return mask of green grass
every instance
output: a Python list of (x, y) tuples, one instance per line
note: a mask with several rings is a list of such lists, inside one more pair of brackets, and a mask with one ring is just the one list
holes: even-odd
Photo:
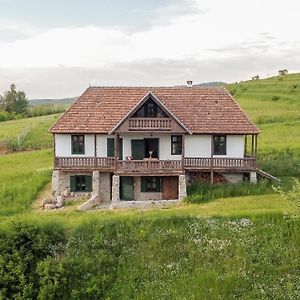
[(23, 119), (1, 122), (0, 125), (0, 141), (9, 141), (12, 148), (18, 148), (18, 134), (20, 133), (21, 138), (20, 141), (21, 142), (20, 147), (23, 148), (44, 148), (52, 146), (52, 134), (48, 133), (48, 129), (59, 119), (60, 114), (54, 114), (56, 115), (51, 115), (32, 118)]
[(56, 224), (50, 223), (39, 226), (23, 223), (14, 223), (0, 229), (1, 242), (0, 247), (1, 255), (0, 290), (3, 298), (74, 299), (299, 299), (300, 295), (299, 251), (300, 247), (300, 220), (286, 217), (281, 214), (232, 218), (201, 218), (189, 216), (149, 216), (136, 214), (134, 219), (89, 220), (82, 223), (66, 235), (64, 230)]
[(36, 151), (12, 154), (3, 156), (0, 156), (0, 163), (1, 167), (0, 172), (0, 216), (8, 216), (17, 214), (28, 210), (39, 192), (51, 178), (52, 150), (41, 150), (40, 151)]
[(300, 176), (300, 80), (300, 73), (286, 75), (282, 77), (278, 76), (260, 80), (252, 80), (228, 85), (227, 88), (242, 107), (254, 123), (256, 123), (261, 130), (258, 140), (258, 166), (276, 176)]

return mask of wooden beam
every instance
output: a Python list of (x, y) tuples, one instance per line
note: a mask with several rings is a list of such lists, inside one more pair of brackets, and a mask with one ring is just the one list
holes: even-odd
[(115, 133), (114, 138), (114, 146), (115, 150), (114, 148), (115, 156), (115, 169), (116, 171), (118, 167), (119, 153), (119, 134)]
[(255, 156), (254, 155), (254, 136), (252, 133), (252, 139), (251, 152), (251, 157)]
[(244, 140), (245, 140), (244, 143), (244, 148), (245, 146), (244, 151), (244, 156), (248, 155), (247, 154), (247, 143), (248, 137), (246, 133)]
[(53, 134), (53, 166), (57, 165), (56, 164), (56, 147), (55, 138), (55, 134)]
[(257, 157), (257, 144), (258, 138), (257, 140), (258, 136), (256, 133), (255, 138), (255, 157)]
[(94, 157), (97, 157), (97, 136), (98, 135), (94, 134)]
[(211, 135), (211, 152), (210, 167), (210, 184), (213, 185), (214, 178), (213, 175), (213, 158), (214, 148), (214, 144), (213, 135)]
[(182, 168), (184, 171), (184, 165), (185, 151), (185, 134), (183, 134), (182, 137)]

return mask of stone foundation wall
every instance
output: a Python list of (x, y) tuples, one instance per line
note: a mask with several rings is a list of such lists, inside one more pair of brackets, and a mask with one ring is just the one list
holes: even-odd
[(243, 174), (231, 173), (226, 173), (222, 174), (225, 179), (230, 183), (238, 183), (243, 182), (244, 178), (244, 175)]
[[(89, 192), (79, 192), (73, 193), (75, 192), (70, 193), (70, 177), (71, 175), (75, 175), (74, 173), (58, 171), (53, 171), (52, 178), (52, 197), (57, 198), (58, 196), (71, 197), (83, 197), (87, 196), (91, 193)], [(82, 173), (76, 173), (76, 175), (88, 175), (92, 176), (92, 173), (84, 172), (85, 173), (80, 172)]]

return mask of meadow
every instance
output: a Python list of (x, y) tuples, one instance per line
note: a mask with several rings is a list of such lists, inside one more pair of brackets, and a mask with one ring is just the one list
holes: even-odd
[[(293, 199), (289, 196), (293, 185), (292, 177), (300, 177), (300, 74), (238, 83), (227, 86), (238, 102), (262, 131), (259, 138), (259, 167), (282, 179), (281, 194), (274, 192), (274, 184), (263, 181), (256, 186), (245, 183), (238, 185), (208, 186), (202, 183), (190, 186), (187, 200), (177, 206), (145, 209), (99, 210), (81, 212), (76, 209), (83, 199), (69, 204), (57, 211), (43, 211), (35, 201), (40, 198), (48, 191), (51, 178), (52, 150), (48, 149), (9, 154), (0, 158), (0, 299), (227, 299), (300, 299), (300, 233), (299, 204), (300, 190), (294, 190)], [(28, 133), (23, 145), (28, 148), (43, 144), (51, 146), (51, 135), (46, 132), (59, 115), (51, 115), (46, 117), (11, 121), (0, 123), (0, 139), (12, 137), (31, 122), (37, 122)]]
[[(9, 143), (9, 148), (11, 151), (20, 150), (46, 148), (52, 147), (52, 135), (48, 133), (48, 129), (50, 128), (53, 123), (57, 121), (61, 114), (52, 114), (54, 115), (49, 115), (37, 117), (14, 120), (4, 122), (0, 122), (0, 142), (4, 141)], [(20, 146), (18, 142), (18, 135), (19, 135)]]

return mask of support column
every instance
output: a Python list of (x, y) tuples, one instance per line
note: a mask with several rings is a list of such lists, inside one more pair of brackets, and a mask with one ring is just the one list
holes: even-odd
[(210, 166), (210, 183), (212, 186), (214, 181), (213, 170), (213, 160), (214, 148), (214, 144), (213, 135), (211, 135), (211, 151)]
[(250, 172), (250, 183), (256, 184), (257, 182), (257, 173), (255, 172)]
[(186, 184), (186, 176), (184, 175), (179, 175), (178, 192), (178, 196), (179, 200), (183, 200), (187, 195)]
[(52, 198), (56, 200), (57, 197), (60, 196), (60, 172), (57, 170), (53, 170), (52, 175)]
[(99, 196), (100, 192), (100, 175), (99, 171), (93, 171), (93, 175), (92, 190), (92, 196)]
[(116, 203), (116, 202), (120, 201), (120, 176), (116, 175), (113, 175), (112, 180), (112, 203)]

